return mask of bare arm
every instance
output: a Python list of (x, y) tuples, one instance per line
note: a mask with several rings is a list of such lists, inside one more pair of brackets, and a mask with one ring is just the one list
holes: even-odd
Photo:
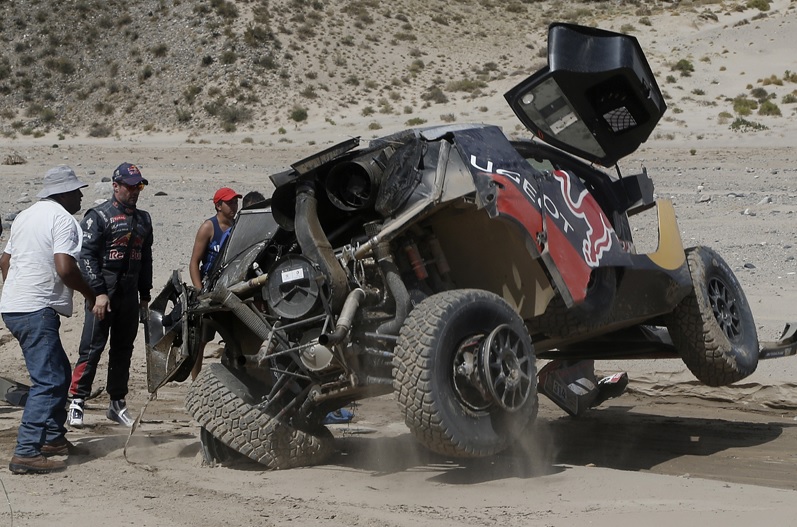
[(83, 277), (75, 260), (72, 256), (62, 253), (57, 253), (53, 256), (57, 273), (67, 287), (78, 291), (85, 297), (88, 302), (90, 307), (94, 306), (96, 298), (95, 293)]
[(202, 285), (201, 266), (202, 259), (205, 255), (209, 244), (213, 236), (213, 224), (207, 220), (202, 223), (196, 235), (189, 266), (189, 270), (192, 283), (195, 288), (200, 289)]
[(9, 253), (3, 252), (0, 258), (0, 271), (2, 275), (4, 282), (6, 279), (10, 264), (10, 260), (11, 256)]

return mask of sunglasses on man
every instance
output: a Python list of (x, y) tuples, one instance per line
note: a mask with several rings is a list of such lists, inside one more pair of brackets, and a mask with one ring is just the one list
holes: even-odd
[(131, 191), (136, 190), (141, 191), (145, 188), (145, 184), (142, 182), (140, 182), (136, 184), (131, 185), (121, 182), (118, 183), (125, 187)]

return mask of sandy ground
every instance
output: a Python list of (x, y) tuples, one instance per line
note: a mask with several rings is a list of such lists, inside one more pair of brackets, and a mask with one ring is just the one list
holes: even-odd
[[(35, 526), (61, 525), (281, 525), (290, 520), (304, 524), (383, 525), (569, 525), (579, 521), (590, 525), (699, 523), (706, 525), (736, 525), (762, 517), (786, 519), (796, 513), (797, 463), (797, 391), (794, 384), (797, 357), (762, 362), (757, 372), (734, 388), (710, 389), (696, 383), (678, 360), (598, 363), (599, 371), (630, 371), (631, 392), (575, 421), (544, 399), (538, 424), (517, 449), (494, 458), (467, 462), (430, 455), (416, 444), (401, 420), (391, 396), (366, 401), (357, 408), (353, 424), (335, 426), (338, 452), (326, 466), (270, 473), (251, 463), (211, 468), (202, 465), (196, 425), (182, 408), (188, 383), (166, 385), (147, 406), (143, 334), (137, 339), (129, 401), (135, 411), (147, 408), (134, 435), (105, 419), (106, 395), (89, 402), (87, 428), (70, 432), (71, 440), (88, 450), (88, 455), (72, 456), (65, 474), (23, 477), (0, 471), (7, 502), (0, 511), (6, 524)], [(794, 245), (797, 186), (790, 148), (709, 150), (695, 157), (686, 149), (651, 142), (625, 164), (629, 171), (644, 163), (662, 195), (674, 199), (685, 245), (709, 244), (725, 256), (745, 288), (763, 340), (775, 340), (786, 322), (797, 319), (793, 304), (797, 282)], [(0, 167), (0, 176), (11, 200), (36, 193), (36, 180), (50, 164), (70, 162), (88, 183), (83, 207), (106, 194), (93, 188), (121, 160), (137, 161), (151, 184), (142, 195), (140, 207), (151, 212), (155, 221), (156, 292), (176, 268), (185, 273), (195, 229), (213, 211), (209, 197), (217, 186), (229, 184), (240, 192), (269, 189), (267, 176), (310, 152), (300, 147), (263, 151), (255, 145), (137, 143), (124, 140), (116, 144), (22, 145), (30, 164)], [(0, 327), (0, 362), (4, 376), (25, 380), (25, 370), (16, 342)], [(21, 410), (0, 404), (0, 450), (10, 457)], [(71, 359), (75, 359), (82, 314), (64, 321), (62, 335)], [(104, 379), (104, 360), (97, 379)]]
[[(334, 426), (338, 453), (324, 466), (268, 473), (252, 462), (223, 467), (202, 466), (196, 426), (182, 406), (188, 383), (167, 385), (148, 403), (142, 331), (136, 342), (129, 403), (137, 413), (144, 409), (141, 423), (132, 435), (104, 418), (107, 395), (90, 401), (86, 429), (70, 431), (69, 439), (87, 450), (87, 455), (69, 457), (67, 472), (47, 476), (15, 477), (1, 467), (0, 524), (17, 526), (94, 525), (180, 526), (197, 525), (418, 525), (595, 526), (680, 524), (724, 527), (771, 521), (789, 525), (797, 513), (797, 358), (763, 361), (753, 375), (732, 388), (711, 389), (697, 384), (679, 360), (597, 363), (601, 372), (629, 371), (630, 392), (576, 421), (543, 398), (539, 421), (516, 449), (486, 460), (464, 461), (433, 456), (418, 446), (399, 417), (391, 395), (369, 400), (357, 407), (354, 423)], [(762, 340), (775, 340), (787, 322), (797, 320), (797, 220), (797, 155), (793, 150), (794, 118), (767, 121), (771, 130), (742, 136), (716, 124), (718, 108), (679, 101), (684, 111), (661, 123), (653, 138), (620, 166), (629, 173), (646, 166), (660, 196), (674, 199), (684, 245), (709, 245), (725, 257), (745, 289)], [(282, 137), (256, 132), (214, 137), (134, 135), (104, 140), (42, 138), (8, 141), (0, 154), (20, 153), (29, 163), (15, 166), (0, 165), (0, 212), (7, 229), (8, 215), (28, 206), (47, 167), (69, 163), (87, 183), (83, 209), (110, 193), (100, 182), (122, 161), (136, 162), (150, 182), (138, 205), (152, 214), (155, 225), (155, 294), (177, 268), (187, 281), (187, 264), (196, 229), (214, 211), (209, 197), (220, 186), (231, 186), (242, 193), (252, 190), (270, 191), (268, 176), (317, 149), (366, 131), (367, 121), (352, 119), (334, 128), (313, 122)], [(787, 45), (762, 46), (780, 35), (793, 35), (794, 15), (757, 21), (740, 34), (724, 21), (698, 29), (673, 23), (642, 39), (660, 57), (689, 55), (696, 61), (713, 51), (713, 78), (690, 81), (735, 97), (741, 69), (744, 82), (794, 67), (783, 54)], [(25, 381), (26, 374), (18, 346), (0, 324), (0, 375)], [(0, 402), (0, 461), (11, 456), (21, 410)], [(73, 362), (83, 316), (78, 313), (64, 322), (61, 335)], [(497, 95), (486, 113), (511, 133), (517, 127)], [(401, 129), (397, 123), (384, 123), (380, 135)], [(102, 361), (97, 387), (105, 378)], [(651, 235), (640, 226), (639, 237)]]

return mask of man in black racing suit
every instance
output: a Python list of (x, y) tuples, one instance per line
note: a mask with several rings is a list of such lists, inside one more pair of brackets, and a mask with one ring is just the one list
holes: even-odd
[(69, 425), (83, 427), (84, 401), (90, 394), (100, 358), (110, 335), (106, 389), (111, 400), (106, 417), (130, 428), (134, 422), (127, 409), (125, 399), (128, 392), (129, 372), (134, 341), (137, 333), (140, 310), (146, 309), (151, 296), (153, 268), (152, 255), (153, 234), (150, 214), (136, 207), (140, 191), (148, 184), (135, 165), (124, 163), (113, 172), (113, 198), (88, 210), (81, 223), (84, 237), (79, 262), (85, 277), (97, 296), (94, 309), (85, 308), (85, 319), (79, 347), (79, 357), (74, 367), (70, 390)]

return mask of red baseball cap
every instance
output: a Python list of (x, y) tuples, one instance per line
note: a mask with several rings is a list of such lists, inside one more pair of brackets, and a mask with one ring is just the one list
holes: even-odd
[(233, 189), (226, 187), (219, 188), (214, 195), (213, 199), (214, 205), (222, 201), (230, 201), (234, 199), (241, 198), (241, 194), (236, 193)]

